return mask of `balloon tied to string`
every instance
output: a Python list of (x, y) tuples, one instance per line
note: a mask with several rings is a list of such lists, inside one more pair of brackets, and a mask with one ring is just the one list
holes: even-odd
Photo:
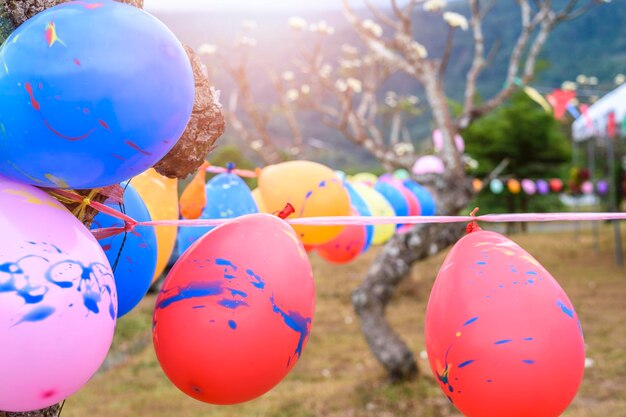
[[(473, 232), (482, 230), (478, 225), (476, 220), (475, 220), (471, 222), (466, 226), (466, 233), (469, 234)], [(479, 210), (479, 207), (475, 207), (471, 212), (470, 215), (471, 217), (476, 218), (476, 215)]]

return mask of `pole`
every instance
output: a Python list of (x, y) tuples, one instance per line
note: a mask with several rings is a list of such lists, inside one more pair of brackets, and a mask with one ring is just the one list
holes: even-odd
[[(593, 138), (589, 138), (587, 143), (588, 147), (587, 158), (590, 180), (593, 181), (595, 174), (595, 138), (591, 137)], [(591, 222), (592, 229), (593, 243), (593, 249), (596, 254), (599, 252), (599, 228), (597, 222)]]
[[(615, 173), (614, 147), (613, 140), (607, 136), (607, 145), (608, 161), (610, 176), (610, 185), (611, 195), (610, 199), (611, 205), (611, 211), (617, 212), (617, 197), (616, 193), (617, 191)], [(614, 241), (616, 264), (619, 266), (623, 266), (622, 244), (621, 239), (621, 230), (619, 221), (613, 220)]]

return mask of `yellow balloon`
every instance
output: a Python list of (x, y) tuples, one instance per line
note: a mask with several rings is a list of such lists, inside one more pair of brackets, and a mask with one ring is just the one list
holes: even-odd
[(253, 198), (255, 201), (259, 210), (259, 212), (264, 213), (269, 213), (269, 212), (266, 207), (262, 197), (260, 189), (258, 187), (253, 190), (252, 189), (252, 194)]
[[(351, 213), (349, 194), (333, 170), (319, 163), (308, 161), (291, 161), (268, 166), (261, 170), (258, 179), (259, 188), (268, 213), (280, 212), (289, 203), (294, 207), (295, 211), (290, 217), (347, 216)], [(317, 245), (325, 243), (333, 239), (340, 234), (345, 226), (304, 226), (294, 225), (294, 229), (304, 244), (311, 245)]]
[[(396, 214), (392, 207), (385, 197), (373, 188), (361, 183), (356, 183), (352, 185), (357, 193), (360, 195), (367, 205), (373, 216), (395, 216)], [(378, 245), (385, 243), (394, 235), (396, 228), (395, 224), (387, 224), (385, 225), (375, 225), (371, 244)]]
[[(161, 220), (179, 220), (178, 192), (178, 183), (176, 179), (171, 179), (160, 175), (152, 167), (150, 169), (133, 178), (131, 182), (134, 187), (140, 195), (146, 205), (151, 216), (154, 221)], [(160, 276), (167, 265), (175, 245), (177, 232), (177, 226), (157, 226), (155, 229), (157, 241), (157, 264), (154, 277), (153, 282)]]
[(507, 187), (509, 191), (513, 194), (519, 194), (521, 190), (521, 186), (519, 181), (515, 179), (509, 179), (507, 183)]
[(372, 185), (372, 186), (378, 181), (378, 177), (375, 174), (366, 172), (362, 172), (356, 174), (350, 178), (351, 183), (352, 182), (361, 182)]

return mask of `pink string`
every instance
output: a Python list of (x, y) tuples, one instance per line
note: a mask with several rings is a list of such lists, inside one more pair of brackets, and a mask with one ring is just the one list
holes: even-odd
[(240, 177), (249, 178), (254, 178), (258, 177), (257, 172), (249, 170), (237, 169), (236, 168), (230, 171), (226, 168), (217, 166), (211, 166), (211, 165), (206, 168), (206, 172), (213, 173), (226, 173), (230, 172)]

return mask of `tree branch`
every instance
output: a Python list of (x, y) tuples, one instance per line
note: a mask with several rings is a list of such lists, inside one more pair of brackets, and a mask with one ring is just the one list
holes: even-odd
[(377, 7), (372, 4), (370, 0), (364, 0), (367, 7), (375, 18), (387, 26), (396, 30), (401, 30), (401, 25), (397, 22), (385, 14)]
[(440, 63), (439, 72), (439, 76), (441, 77), (445, 76), (445, 74), (451, 53), (452, 52), (453, 40), (455, 29), (454, 27), (450, 26), (448, 30), (447, 35), (446, 44), (443, 56)]

